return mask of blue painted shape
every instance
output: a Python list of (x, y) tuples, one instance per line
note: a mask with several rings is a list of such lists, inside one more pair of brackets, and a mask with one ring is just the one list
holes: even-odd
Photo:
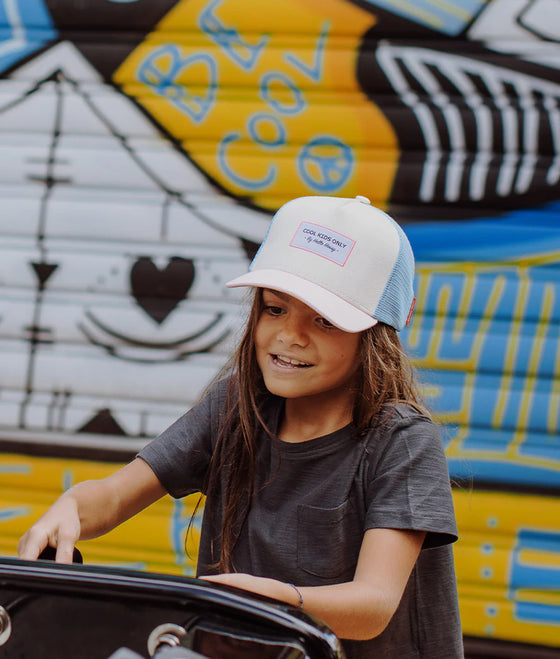
[(556, 469), (548, 469), (547, 467), (502, 460), (491, 457), (485, 459), (478, 456), (472, 458), (469, 454), (456, 457), (448, 457), (448, 463), (451, 480), (461, 483), (468, 483), (474, 478), (483, 482), (509, 486), (516, 485), (523, 487), (539, 487), (560, 488), (560, 470)]
[(305, 183), (318, 192), (325, 193), (332, 193), (341, 188), (348, 180), (353, 172), (354, 164), (354, 157), (352, 149), (338, 138), (330, 136), (320, 136), (313, 139), (302, 148), (297, 159), (298, 170)]
[(172, 549), (174, 554), (175, 562), (178, 565), (183, 565), (186, 561), (184, 539), (184, 535), (188, 527), (188, 520), (183, 516), (184, 508), (184, 503), (180, 500), (174, 500), (171, 518), (170, 536)]
[[(140, 82), (148, 86), (157, 94), (165, 98), (174, 106), (189, 117), (196, 123), (200, 123), (204, 120), (215, 104), (217, 85), (217, 66), (214, 58), (205, 53), (199, 53), (183, 57), (175, 44), (168, 44), (151, 52), (139, 66), (137, 75)], [(204, 94), (193, 93), (179, 79), (189, 67), (200, 65), (206, 68), (208, 75), (208, 84)]]
[[(558, 406), (558, 344), (560, 317), (560, 202), (554, 202), (529, 210), (505, 212), (499, 217), (457, 222), (421, 223), (405, 226), (420, 267), (416, 289), (423, 294), (412, 327), (402, 333), (404, 345), (420, 365), (427, 360), (420, 377), (428, 382), (435, 393), (429, 402), (437, 415), (444, 415), (450, 422), (443, 429), (447, 443), (460, 432), (461, 441), (448, 461), (453, 478), (476, 478), (497, 484), (560, 488), (560, 414)], [(422, 267), (422, 261), (445, 263), (445, 268)], [(454, 427), (453, 422), (464, 424), (460, 429)]]
[[(488, 309), (492, 311), (492, 321), (511, 321), (518, 316), (518, 296), (525, 294), (523, 302), (523, 323), (535, 323), (543, 318), (543, 303), (546, 297), (552, 297), (552, 307), (549, 311), (548, 322), (556, 323), (560, 322), (560, 267), (555, 269), (538, 266), (528, 268), (523, 272), (505, 263), (499, 264), (486, 271), (482, 268), (467, 268), (463, 261), (458, 261), (456, 270), (451, 264), (449, 272), (431, 271), (428, 286), (423, 293), (423, 297), (417, 313), (421, 310), (423, 316), (422, 325), (425, 321), (425, 316), (447, 316), (450, 323), (455, 323), (455, 317), (465, 313), (463, 302), (464, 291), (467, 286), (472, 289), (466, 313), (469, 319), (476, 320), (488, 316)], [(420, 282), (418, 276), (414, 288), (420, 290)], [(491, 302), (498, 295), (497, 303)], [(469, 258), (463, 258), (468, 264)], [(446, 247), (442, 243), (442, 251)]]
[(514, 615), (517, 619), (527, 621), (548, 624), (560, 624), (560, 607), (551, 604), (528, 602), (516, 602), (514, 606)]
[[(287, 115), (295, 115), (299, 114), (305, 109), (306, 105), (302, 92), (289, 77), (284, 74), (276, 72), (271, 72), (262, 76), (260, 83), (260, 95), (263, 100), (268, 103), (271, 108), (280, 114)], [(282, 83), (291, 93), (294, 101), (291, 105), (279, 100), (273, 96), (275, 90), (271, 87), (278, 82)]]
[(467, 28), (486, 3), (486, 0), (448, 0), (444, 3), (434, 0), (406, 0), (396, 3), (392, 0), (364, 0), (367, 4), (381, 8), (440, 32), (450, 35), (457, 35)]
[[(447, 415), (460, 414), (462, 419), (466, 418), (471, 426), (485, 428), (492, 434), (498, 401), (502, 401), (499, 416), (499, 430), (517, 430), (554, 435), (560, 431), (557, 420), (555, 425), (550, 429), (547, 414), (548, 407), (556, 402), (556, 395), (551, 385), (551, 381), (545, 378), (539, 378), (529, 383), (525, 376), (513, 376), (504, 381), (502, 373), (483, 373), (479, 372), (469, 375), (463, 371), (440, 370), (422, 371), (421, 381), (429, 388), (434, 385), (437, 393), (433, 395), (430, 403), (437, 413)], [(556, 447), (556, 460), (560, 459), (560, 444), (557, 440), (550, 444)], [(522, 415), (525, 419), (525, 425), (521, 427), (520, 420)], [(551, 450), (550, 459), (554, 458)]]
[(30, 514), (31, 510), (28, 506), (20, 506), (18, 507), (12, 507), (0, 508), (0, 522), (5, 521), (9, 521), (16, 518), (26, 516)]
[[(285, 128), (278, 118), (270, 114), (256, 113), (250, 117), (247, 123), (247, 129), (252, 140), (257, 144), (267, 147), (276, 147), (283, 146), (286, 142), (286, 132)], [(276, 131), (276, 138), (269, 140), (263, 139), (259, 133), (259, 123), (261, 126), (266, 123), (268, 123), (272, 125)]]
[(74, 471), (71, 469), (67, 469), (63, 472), (62, 483), (62, 489), (65, 493), (73, 485), (74, 481)]
[(530, 431), (524, 441), (519, 448), (519, 453), (520, 457), (526, 456), (530, 457), (543, 458), (549, 461), (551, 467), (555, 465), (560, 470), (560, 444), (557, 434), (547, 434), (534, 432)]
[(250, 179), (239, 174), (233, 170), (229, 163), (227, 156), (227, 151), (230, 145), (240, 140), (241, 136), (237, 131), (226, 135), (219, 144), (218, 151), (218, 162), (224, 174), (236, 185), (255, 191), (264, 189), (273, 183), (276, 178), (278, 168), (274, 165), (270, 165), (266, 174), (261, 178), (256, 178)]
[(285, 61), (292, 65), (307, 77), (316, 83), (320, 82), (323, 76), (323, 72), (324, 54), (328, 32), (330, 28), (330, 22), (324, 21), (322, 25), (313, 56), (311, 65), (309, 65), (298, 57), (290, 53), (284, 55)]
[(187, 558), (194, 560), (192, 556), (187, 556), (186, 551), (186, 534), (196, 530), (200, 533), (202, 523), (203, 507), (195, 512), (197, 513), (192, 518), (186, 518), (184, 514), (185, 510), (185, 505), (183, 500), (174, 500), (171, 518), (170, 537), (176, 565), (181, 566), (185, 566), (184, 571), (185, 574), (191, 574), (192, 570), (188, 564)]
[[(531, 254), (548, 253), (554, 250), (560, 250), (560, 227), (558, 223), (558, 217), (560, 213), (560, 202), (556, 202), (526, 210), (501, 212), (495, 217), (468, 220), (414, 223), (406, 226), (405, 231), (410, 241), (417, 260), (442, 262), (449, 261), (470, 261), (486, 263), (493, 263), (515, 259)], [(558, 271), (557, 266), (548, 269)]]
[(31, 469), (30, 465), (24, 464), (10, 464), (6, 465), (0, 464), (0, 473), (9, 474), (27, 474), (31, 473)]
[[(494, 394), (490, 388), (485, 389), (481, 387), (475, 391), (473, 407), (474, 413), (467, 427), (447, 423), (442, 429), (442, 433), (446, 446), (459, 436), (461, 440), (460, 445), (454, 447), (453, 455), (448, 456), (449, 469), (453, 478), (462, 479), (473, 477), (485, 481), (513, 486), (518, 485), (540, 488), (548, 487), (560, 489), (560, 444), (556, 433), (547, 433), (541, 418), (534, 413), (536, 429), (532, 427), (525, 429), (516, 428), (514, 422), (501, 424), (508, 427), (492, 428), (487, 416), (492, 409), (492, 400), (485, 411), (483, 407), (484, 398), (491, 398)], [(514, 452), (510, 451), (514, 442), (516, 447)], [(446, 389), (446, 398), (450, 394)]]
[[(510, 596), (515, 600), (519, 597), (524, 597), (523, 593), (517, 592), (522, 590), (560, 592), (560, 568), (550, 564), (549, 553), (560, 555), (560, 533), (556, 532), (531, 529), (522, 529), (518, 534), (516, 544), (513, 551), (510, 575)], [(560, 606), (544, 602), (515, 601), (514, 612), (517, 619), (530, 622), (560, 624)], [(523, 560), (522, 554), (523, 550), (543, 551), (542, 562), (530, 563)]]
[(0, 0), (0, 73), (13, 66), (57, 37), (58, 33), (53, 24), (51, 18), (43, 0)]
[[(476, 452), (478, 457), (484, 458), (489, 453), (505, 452), (516, 438), (516, 429), (495, 429), (488, 427), (478, 427), (471, 424), (463, 435), (462, 447), (471, 453)], [(525, 447), (525, 452), (530, 453), (533, 457), (550, 459), (548, 467), (560, 473), (560, 451), (557, 442), (551, 442), (552, 436), (545, 433), (531, 431), (527, 433), (522, 446)], [(450, 438), (457, 435), (456, 427), (451, 425), (446, 427)], [(520, 449), (519, 454), (524, 453)]]
[(261, 36), (256, 43), (252, 44), (243, 39), (238, 31), (233, 27), (227, 26), (216, 16), (215, 11), (225, 0), (211, 0), (203, 9), (200, 14), (198, 24), (200, 29), (210, 37), (216, 44), (220, 46), (231, 59), (244, 70), (249, 71), (253, 70), (269, 40), (269, 36)]
[(439, 413), (449, 414), (453, 412), (457, 412), (462, 411), (463, 391), (468, 381), (468, 373), (459, 370), (451, 371), (440, 371), (423, 369), (420, 380), (423, 386), (429, 390), (434, 387), (437, 392), (430, 399), (430, 405)]

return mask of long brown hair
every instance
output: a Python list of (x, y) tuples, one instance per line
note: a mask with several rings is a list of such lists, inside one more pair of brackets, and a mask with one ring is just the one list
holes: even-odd
[[(228, 396), (228, 417), (222, 427), (212, 459), (207, 479), (206, 492), (220, 490), (224, 506), (220, 555), (212, 567), (221, 572), (235, 571), (232, 559), (234, 548), (249, 510), (255, 482), (255, 461), (257, 437), (262, 430), (272, 436), (261, 415), (262, 404), (268, 393), (258, 364), (254, 347), (255, 330), (264, 307), (262, 289), (256, 288), (245, 330), (237, 349), (220, 376), (230, 373)], [(396, 331), (390, 326), (379, 323), (362, 333), (358, 358), (360, 368), (353, 412), (353, 423), (359, 434), (364, 434), (370, 428), (386, 421), (397, 403), (404, 402), (425, 413), (411, 362), (403, 350)], [(224, 468), (227, 474), (225, 482), (221, 473)]]

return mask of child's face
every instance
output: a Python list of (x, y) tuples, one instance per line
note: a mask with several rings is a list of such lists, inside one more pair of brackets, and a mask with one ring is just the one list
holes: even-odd
[(263, 293), (263, 309), (255, 329), (255, 344), (257, 360), (267, 388), (273, 394), (290, 399), (321, 395), (321, 403), (333, 402), (333, 397), (348, 400), (357, 369), (360, 333), (349, 333), (337, 328), (304, 303), (284, 293), (265, 289)]

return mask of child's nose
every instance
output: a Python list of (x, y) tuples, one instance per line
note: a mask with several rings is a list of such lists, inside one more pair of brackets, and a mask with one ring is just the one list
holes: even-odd
[(287, 345), (306, 345), (308, 342), (308, 335), (305, 322), (293, 315), (288, 314), (283, 322), (278, 334), (278, 339)]

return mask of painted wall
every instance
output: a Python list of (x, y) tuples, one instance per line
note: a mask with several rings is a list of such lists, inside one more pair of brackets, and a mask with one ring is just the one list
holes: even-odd
[[(307, 194), (364, 195), (393, 214), (409, 235), (417, 257), (417, 307), (412, 324), (401, 336), (413, 356), (444, 431), (462, 537), (456, 551), (464, 627), (467, 634), (560, 646), (560, 442), (558, 438), (560, 407), (560, 33), (558, 0), (413, 0), (397, 3), (380, 0), (266, 0), (266, 11), (257, 0), (0, 0), (0, 449), (0, 553), (13, 553), (19, 533), (71, 482), (115, 467), (188, 408), (227, 358), (243, 320), (242, 292), (224, 288), (224, 282), (243, 271), (265, 233), (271, 212), (290, 197)], [(179, 555), (190, 506), (166, 501), (110, 538), (84, 550), (93, 560), (189, 573), (193, 564)]]

